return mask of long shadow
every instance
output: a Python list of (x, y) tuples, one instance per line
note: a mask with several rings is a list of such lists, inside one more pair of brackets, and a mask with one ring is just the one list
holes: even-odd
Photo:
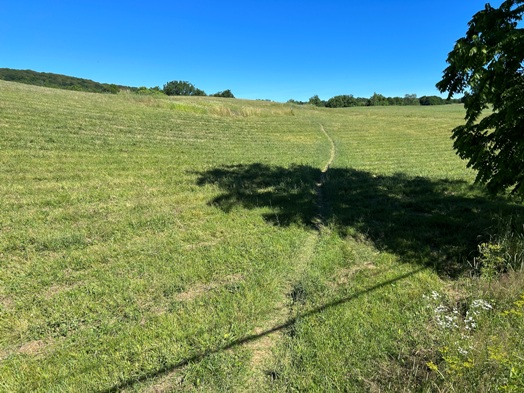
[(177, 363), (167, 365), (158, 370), (124, 381), (108, 389), (100, 391), (100, 393), (109, 393), (118, 392), (124, 389), (129, 388), (139, 383), (166, 375), (171, 372), (195, 362), (198, 362), (214, 354), (246, 344), (276, 332), (289, 328), (299, 320), (322, 312), (328, 309), (341, 305), (374, 291), (405, 279), (416, 274), (425, 269), (423, 266), (419, 268), (407, 273), (375, 285), (351, 295), (320, 306), (291, 318), (284, 323), (280, 324), (260, 333), (246, 336), (221, 346), (198, 353)]
[[(328, 172), (322, 193), (327, 205), (323, 207), (323, 215), (326, 221), (344, 236), (353, 236), (371, 241), (377, 249), (398, 255), (403, 261), (432, 267), (442, 276), (457, 277), (470, 267), (467, 261), (474, 257), (480, 242), (487, 240), (499, 220), (514, 214), (522, 216), (524, 207), (501, 197), (495, 198), (486, 194), (483, 189), (458, 180), (436, 180), (420, 177), (411, 177), (400, 173), (389, 176), (377, 176), (371, 173), (348, 168), (331, 168)], [(264, 218), (270, 224), (284, 226), (296, 224), (312, 227), (319, 210), (316, 184), (321, 174), (319, 169), (303, 165), (288, 167), (290, 168), (258, 164), (225, 166), (198, 173), (197, 185), (214, 184), (223, 192), (209, 203), (227, 212), (236, 207), (248, 209), (265, 208)]]

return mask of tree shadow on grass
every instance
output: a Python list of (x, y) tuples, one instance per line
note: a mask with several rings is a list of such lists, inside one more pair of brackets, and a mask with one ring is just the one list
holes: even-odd
[(457, 277), (470, 267), (469, 263), (476, 254), (479, 243), (487, 240), (499, 222), (513, 215), (522, 215), (524, 207), (501, 197), (495, 198), (486, 194), (483, 189), (458, 180), (436, 180), (420, 177), (411, 177), (401, 173), (388, 176), (378, 176), (371, 173), (348, 168), (330, 168), (322, 188), (320, 199), (317, 183), (322, 175), (319, 169), (303, 165), (292, 166), (288, 168), (257, 164), (225, 166), (198, 173), (197, 185), (215, 184), (223, 193), (209, 202), (227, 212), (236, 207), (248, 209), (263, 208), (269, 209), (270, 213), (264, 213), (264, 219), (273, 225), (286, 226), (294, 224), (315, 228), (315, 221), (321, 209), (325, 223), (336, 229), (343, 236), (351, 236), (371, 241), (377, 249), (398, 255), (403, 261), (433, 268), (442, 276)]
[(235, 165), (216, 168), (198, 174), (197, 184), (201, 186), (208, 184), (216, 185), (225, 192), (208, 203), (217, 206), (225, 212), (229, 212), (237, 206), (247, 209), (270, 208), (270, 213), (264, 213), (263, 216), (266, 221), (274, 225), (287, 226), (294, 224), (313, 226), (312, 219), (316, 213), (316, 183), (321, 174), (319, 169), (303, 165), (287, 168), (257, 164), (247, 165)]
[[(488, 236), (499, 219), (515, 214), (522, 215), (524, 209), (522, 205), (513, 204), (502, 198), (489, 198), (481, 189), (470, 185), (463, 181), (435, 180), (398, 174), (390, 176), (376, 176), (370, 173), (352, 169), (332, 168), (324, 177), (320, 170), (309, 166), (293, 166), (288, 168), (258, 164), (221, 167), (198, 173), (197, 185), (216, 185), (223, 193), (208, 202), (227, 212), (235, 208), (254, 209), (262, 208), (264, 218), (269, 224), (283, 226), (300, 225), (317, 230), (316, 219), (321, 211), (324, 221), (343, 236), (364, 237), (379, 249), (396, 254), (404, 261), (419, 265), (410, 272), (372, 286), (344, 298), (334, 300), (297, 316), (258, 334), (248, 335), (225, 344), (210, 348), (178, 362), (166, 365), (157, 370), (125, 380), (102, 392), (116, 392), (164, 375), (210, 356), (259, 339), (275, 332), (289, 328), (301, 318), (305, 318), (351, 301), (384, 287), (398, 283), (428, 268), (433, 268), (442, 275), (455, 276), (463, 272), (468, 266), (465, 260), (475, 252), (478, 244)], [(321, 177), (325, 178), (319, 194), (318, 182)]]

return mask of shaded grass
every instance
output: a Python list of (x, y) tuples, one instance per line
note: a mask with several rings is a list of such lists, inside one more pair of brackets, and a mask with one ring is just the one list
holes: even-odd
[[(478, 244), (490, 235), (485, 232), (502, 218), (524, 213), (521, 205), (508, 203), (504, 198), (495, 199), (489, 196), (480, 188), (459, 180), (435, 180), (419, 177), (411, 177), (398, 173), (389, 176), (342, 168), (331, 168), (329, 172), (329, 181), (326, 185), (326, 198), (329, 202), (329, 213), (326, 219), (343, 237), (350, 236), (360, 239), (364, 238), (370, 240), (378, 250), (389, 252), (399, 256), (404, 261), (433, 267), (439, 274), (455, 277), (470, 269), (469, 262), (475, 254)], [(315, 180), (320, 177), (320, 170), (307, 166), (298, 166), (287, 168), (255, 164), (246, 166), (229, 166), (213, 169), (200, 174), (198, 184), (214, 184), (225, 191), (210, 202), (228, 213), (237, 204), (248, 210), (265, 205), (273, 212), (263, 216), (272, 225), (289, 225), (295, 223), (311, 227), (316, 214)]]

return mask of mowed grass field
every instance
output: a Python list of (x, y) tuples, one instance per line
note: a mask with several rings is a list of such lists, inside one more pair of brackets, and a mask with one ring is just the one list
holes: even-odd
[[(440, 391), (524, 386), (524, 370), (516, 366), (524, 354), (520, 297), (523, 279), (519, 273), (505, 275), (504, 283), (483, 281), (467, 274), (477, 258), (479, 243), (489, 241), (498, 223), (522, 216), (523, 205), (504, 197), (492, 198), (472, 183), (475, 176), (454, 153), (449, 131), (464, 120), (462, 106), (328, 109), (205, 97), (157, 97), (128, 94), (105, 95), (53, 90), (0, 81), (0, 390), (53, 392), (288, 391)], [(477, 299), (490, 304), (475, 315), (475, 330), (465, 322)], [(444, 315), (456, 321), (457, 328), (443, 325)], [(331, 156), (335, 158), (326, 173), (322, 173)]]

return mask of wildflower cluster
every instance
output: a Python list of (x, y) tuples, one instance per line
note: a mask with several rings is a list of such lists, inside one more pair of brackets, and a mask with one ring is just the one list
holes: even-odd
[(443, 304), (443, 297), (438, 291), (432, 291), (430, 295), (422, 295), (428, 302), (428, 309), (432, 307), (436, 325), (440, 328), (446, 330), (452, 330), (459, 329), (462, 325), (466, 331), (474, 330), (477, 326), (477, 320), (481, 313), (485, 311), (491, 311), (493, 307), (490, 303), (482, 299), (473, 300), (469, 306), (469, 308), (464, 317), (460, 313), (457, 307), (451, 307)]
[(486, 301), (481, 299), (477, 299), (472, 302), (469, 309), (466, 313), (464, 320), (464, 326), (466, 330), (472, 330), (476, 328), (477, 324), (475, 318), (479, 316), (482, 310), (487, 311), (491, 311), (494, 307)]
[[(456, 306), (449, 306), (446, 297), (434, 290), (431, 294), (424, 296), (427, 302), (427, 308), (431, 310), (435, 325), (439, 328), (439, 332), (447, 337), (443, 340), (448, 344), (438, 349), (443, 359), (442, 365), (449, 375), (462, 376), (468, 369), (472, 369), (475, 364), (474, 358), (475, 346), (472, 341), (472, 335), (474, 330), (478, 328), (478, 321), (482, 313), (492, 311), (493, 307), (488, 301), (481, 299), (476, 299), (471, 302), (465, 314), (461, 314)], [(427, 363), (429, 369), (433, 371), (439, 367), (433, 363)], [(442, 376), (440, 368), (437, 373)]]
[(478, 391), (480, 387), (488, 391), (524, 392), (524, 353), (522, 344), (524, 340), (524, 293), (521, 292), (519, 297), (509, 306), (480, 298), (470, 298), (466, 301), (455, 303), (443, 293), (434, 291), (424, 297), (426, 311), (431, 320), (433, 328), (433, 341), (438, 353), (428, 352), (427, 369), (435, 379), (435, 383), (450, 388), (449, 391)]
[(434, 309), (436, 319), (436, 323), (440, 328), (445, 329), (455, 329), (459, 327), (458, 322), (459, 318), (459, 314), (457, 308), (453, 308), (450, 310), (447, 306), (440, 305)]
[(503, 312), (502, 315), (506, 316), (511, 315), (517, 317), (524, 317), (524, 293), (523, 293), (518, 300), (514, 302), (514, 307), (508, 310)]

